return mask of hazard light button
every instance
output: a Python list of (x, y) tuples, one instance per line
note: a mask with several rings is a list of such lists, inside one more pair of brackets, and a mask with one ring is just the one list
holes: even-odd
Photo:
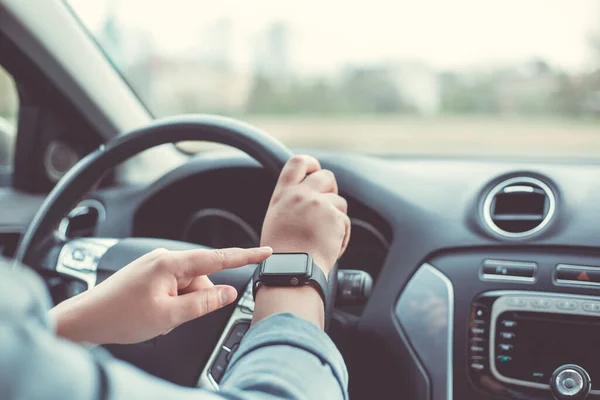
[(596, 285), (600, 286), (600, 267), (582, 266), (559, 264), (556, 268), (555, 277), (555, 281), (560, 284), (571, 284), (592, 285)]

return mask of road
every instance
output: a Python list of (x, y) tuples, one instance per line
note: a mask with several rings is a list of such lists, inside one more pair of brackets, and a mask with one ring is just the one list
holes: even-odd
[[(424, 118), (383, 116), (364, 117), (270, 116), (266, 117), (248, 116), (242, 119), (270, 133), (290, 147), (323, 148), (382, 154), (469, 156), (494, 155), (513, 157), (555, 158), (589, 158), (600, 159), (600, 120), (533, 119), (469, 117)], [(187, 144), (186, 148), (192, 150), (198, 145)]]

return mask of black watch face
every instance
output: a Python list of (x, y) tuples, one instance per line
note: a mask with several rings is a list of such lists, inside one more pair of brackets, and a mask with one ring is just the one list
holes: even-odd
[(307, 254), (273, 254), (263, 263), (262, 274), (293, 275), (303, 275), (309, 273), (309, 258)]

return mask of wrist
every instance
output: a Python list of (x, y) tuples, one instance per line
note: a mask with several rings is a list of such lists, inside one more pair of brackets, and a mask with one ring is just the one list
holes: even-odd
[(81, 315), (82, 303), (86, 293), (82, 293), (82, 294), (66, 300), (56, 306), (49, 311), (49, 315), (54, 321), (56, 335), (65, 339), (75, 342), (84, 342), (88, 341), (85, 336), (85, 331), (80, 326), (83, 321), (83, 315)]
[(273, 287), (264, 285), (258, 287), (256, 295), (254, 315), (252, 323), (255, 323), (271, 315), (279, 313), (292, 313), (313, 323), (324, 330), (324, 304), (317, 288), (312, 285), (308, 285), (300, 287)]

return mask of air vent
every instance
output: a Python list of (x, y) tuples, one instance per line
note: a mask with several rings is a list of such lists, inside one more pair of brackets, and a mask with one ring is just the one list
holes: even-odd
[(519, 238), (528, 236), (540, 231), (550, 222), (554, 215), (556, 206), (555, 196), (549, 186), (537, 179), (529, 177), (517, 177), (503, 181), (492, 189), (485, 199), (483, 207), (484, 220), (491, 230), (505, 237)]
[(61, 222), (57, 231), (66, 239), (78, 237), (88, 237), (94, 235), (97, 225), (106, 218), (106, 211), (104, 207), (99, 201), (89, 199), (82, 202), (72, 210), (69, 213)]

